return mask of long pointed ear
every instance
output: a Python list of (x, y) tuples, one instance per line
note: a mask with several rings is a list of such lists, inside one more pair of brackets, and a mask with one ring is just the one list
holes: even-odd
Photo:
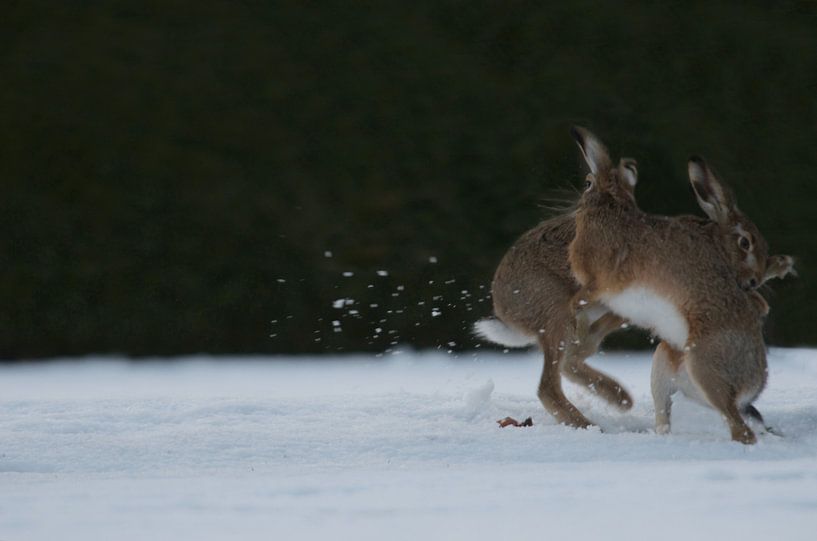
[(594, 135), (584, 128), (576, 126), (571, 127), (571, 135), (578, 145), (592, 173), (595, 175), (600, 171), (608, 170), (613, 166), (607, 150), (603, 143)]
[(734, 210), (735, 204), (733, 196), (729, 190), (716, 176), (700, 156), (691, 156), (688, 163), (688, 171), (689, 179), (696, 196), (699, 205), (711, 220), (720, 223), (727, 223), (731, 214)]
[(637, 163), (635, 159), (629, 158), (621, 158), (619, 164), (620, 176), (626, 180), (631, 188), (635, 187), (638, 181)]

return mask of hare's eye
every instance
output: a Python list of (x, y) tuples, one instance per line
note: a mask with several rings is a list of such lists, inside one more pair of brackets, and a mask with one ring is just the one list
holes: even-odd
[(592, 182), (588, 180), (587, 182), (586, 180), (584, 187), (586, 188), (584, 189), (588, 189), (592, 186)]
[(741, 249), (748, 252), (751, 247), (751, 243), (747, 237), (743, 236), (741, 236), (738, 242)]

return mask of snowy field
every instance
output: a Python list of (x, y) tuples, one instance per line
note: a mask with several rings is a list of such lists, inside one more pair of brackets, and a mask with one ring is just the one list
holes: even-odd
[[(554, 424), (534, 397), (541, 362), (537, 354), (405, 354), (382, 358), (360, 357), (305, 359), (192, 358), (172, 363), (95, 359), (0, 367), (0, 538), (4, 541), (45, 540), (374, 539), (595, 539), (817, 539), (817, 350), (771, 350), (769, 387), (756, 405), (785, 438), (764, 434), (753, 448), (730, 442), (726, 425), (716, 413), (676, 396), (673, 435), (659, 436), (652, 431), (653, 412), (649, 392), (649, 355), (598, 355), (593, 364), (617, 376), (633, 393), (637, 403), (631, 413), (616, 413), (578, 388), (567, 386), (568, 395), (604, 430), (575, 430)], [(499, 429), (495, 420), (507, 416), (534, 417), (534, 427)]]

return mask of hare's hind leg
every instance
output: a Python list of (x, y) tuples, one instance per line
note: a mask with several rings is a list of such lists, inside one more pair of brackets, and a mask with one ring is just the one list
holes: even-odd
[(725, 418), (730, 429), (732, 440), (747, 444), (755, 444), (757, 439), (754, 433), (743, 418), (737, 404), (738, 394), (734, 387), (719, 374), (701, 361), (697, 354), (687, 356), (687, 370), (694, 382), (703, 392), (709, 404), (721, 413)]
[(757, 440), (756, 436), (752, 430), (741, 416), (736, 404), (736, 396), (732, 396), (731, 400), (727, 396), (720, 405), (715, 406), (725, 416), (730, 428), (732, 440), (747, 444), (754, 444)]
[(676, 392), (677, 388), (675, 379), (678, 368), (682, 361), (682, 354), (673, 349), (665, 342), (661, 342), (654, 353), (651, 374), (651, 390), (654, 402), (655, 414), (655, 429), (657, 434), (666, 434), (670, 432), (671, 421), (672, 395)]
[(577, 329), (575, 338), (567, 342), (562, 368), (562, 373), (570, 380), (587, 388), (614, 406), (625, 411), (632, 407), (633, 401), (628, 392), (616, 380), (586, 364), (586, 359), (595, 353), (603, 340), (608, 334), (621, 327), (625, 320), (608, 311), (589, 326), (581, 313), (577, 318)]
[(765, 426), (765, 422), (760, 412), (752, 404), (748, 404), (742, 408), (742, 413), (743, 415), (752, 419), (760, 424)]
[(559, 423), (581, 428), (585, 428), (593, 425), (564, 395), (561, 383), (560, 365), (564, 347), (559, 345), (561, 340), (553, 340), (543, 335), (539, 340), (544, 356), (543, 369), (538, 390), (538, 396), (545, 409), (553, 415)]

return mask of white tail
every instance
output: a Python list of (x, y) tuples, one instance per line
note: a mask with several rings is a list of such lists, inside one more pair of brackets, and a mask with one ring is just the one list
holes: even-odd
[(492, 318), (486, 318), (478, 321), (474, 324), (474, 333), (478, 336), (488, 341), (508, 347), (517, 348), (526, 347), (536, 343), (536, 338), (532, 336), (526, 335), (508, 326), (498, 319)]

